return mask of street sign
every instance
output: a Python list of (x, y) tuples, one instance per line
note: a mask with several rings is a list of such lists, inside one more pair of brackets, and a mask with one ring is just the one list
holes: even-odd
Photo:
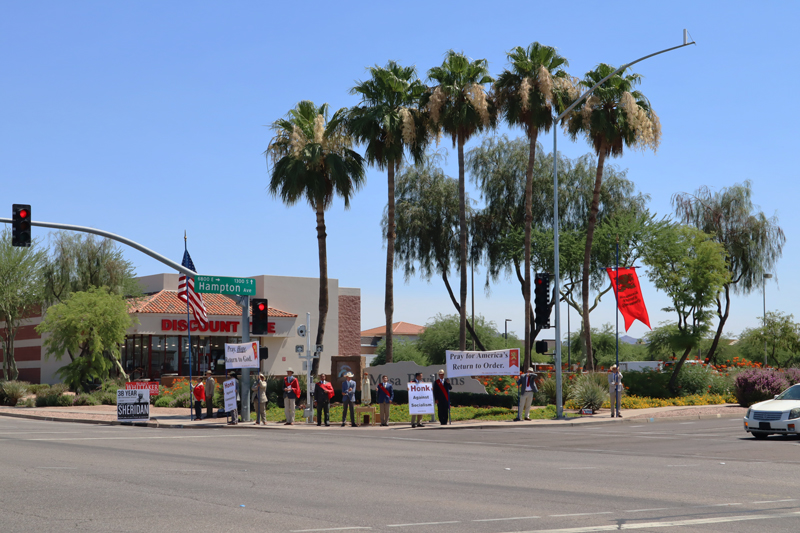
[(323, 345), (319, 344), (317, 344), (315, 350), (317, 352), (323, 352)]
[(238, 295), (256, 296), (256, 286), (255, 279), (251, 278), (240, 278), (213, 276), (203, 276), (199, 275), (195, 277), (194, 288), (197, 293), (208, 293)]
[(302, 345), (296, 345), (295, 349), (297, 353), (303, 353), (304, 351), (304, 346)]

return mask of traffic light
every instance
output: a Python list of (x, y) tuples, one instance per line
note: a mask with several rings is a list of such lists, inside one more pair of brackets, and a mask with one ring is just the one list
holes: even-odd
[(251, 309), (252, 331), (252, 335), (265, 335), (268, 331), (268, 299), (263, 299), (253, 298), (251, 301)]
[(534, 280), (535, 325), (540, 329), (545, 329), (550, 328), (550, 310), (549, 306), (550, 286), (550, 277), (549, 273), (536, 273)]
[(540, 341), (536, 341), (535, 346), (535, 352), (539, 354), (543, 354), (547, 353), (548, 345), (547, 341), (542, 340)]
[(12, 246), (19, 247), (31, 247), (31, 206), (22, 204), (12, 204)]
[(259, 349), (259, 360), (267, 360), (269, 355), (269, 351), (268, 347), (264, 346), (260, 346)]

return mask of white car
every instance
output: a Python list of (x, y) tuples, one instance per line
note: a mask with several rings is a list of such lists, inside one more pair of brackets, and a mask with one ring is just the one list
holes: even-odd
[(743, 420), (745, 430), (758, 439), (762, 439), (771, 434), (784, 434), (795, 435), (800, 434), (800, 383), (787, 389), (773, 399), (752, 405), (748, 410)]

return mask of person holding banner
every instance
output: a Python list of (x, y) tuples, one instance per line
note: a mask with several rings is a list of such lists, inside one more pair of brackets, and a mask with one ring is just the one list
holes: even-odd
[(204, 388), (206, 404), (207, 413), (206, 418), (213, 418), (213, 399), (216, 387), (216, 382), (212, 375), (212, 371), (207, 369), (206, 374), (206, 378), (204, 384)]
[(204, 385), (202, 380), (198, 379), (198, 383), (193, 387), (193, 395), (195, 399), (195, 417), (198, 421), (202, 419), (202, 403), (205, 398), (205, 390)]
[(354, 416), (356, 383), (353, 379), (354, 375), (351, 371), (344, 375), (347, 379), (342, 383), (342, 399), (343, 403), (342, 426), (343, 428), (346, 424), (347, 412), (349, 407), (352, 427), (357, 427)]
[(382, 382), (378, 383), (377, 388), (377, 400), (380, 410), (380, 426), (388, 426), (388, 422), (390, 417), (390, 407), (394, 397), (394, 391), (387, 375), (383, 375), (382, 378)]
[(449, 381), (449, 379), (445, 379), (445, 372), (443, 369), (438, 371), (438, 378), (435, 382), (433, 388), (433, 394), (435, 403), (438, 405), (438, 417), (441, 425), (447, 425), (449, 419), (450, 409), (449, 391), (452, 390), (452, 386)]
[[(423, 415), (411, 415), (411, 428), (420, 427), (424, 427), (422, 421)], [(414, 378), (411, 382), (418, 384), (422, 382), (422, 374), (423, 373), (419, 372), (415, 374)]]
[(241, 411), (241, 401), (239, 381), (236, 372), (232, 371), (228, 373), (228, 377), (234, 380), (235, 384), (236, 392), (236, 411), (234, 414), (234, 423), (238, 423), (239, 419), (239, 414)]
[(284, 390), (283, 394), (285, 406), (285, 413), (286, 421), (284, 425), (293, 425), (295, 418), (295, 402), (301, 395), (301, 391), (299, 381), (293, 375), (293, 370), (291, 367), (287, 369), (287, 377), (284, 378)]
[(323, 412), (324, 414), (324, 426), (330, 426), (329, 419), (330, 400), (334, 395), (334, 390), (332, 384), (326, 381), (326, 374), (320, 374), (318, 382), (314, 389), (314, 400), (316, 404), (317, 412), (317, 425), (321, 426), (323, 419)]
[(255, 392), (256, 410), (256, 425), (261, 424), (266, 426), (266, 405), (268, 401), (267, 392), (267, 384), (263, 373), (259, 373), (258, 379), (251, 389)]
[[(517, 384), (520, 389), (520, 406), (524, 414), (524, 420), (529, 421), (531, 420), (529, 415), (534, 395), (538, 390), (536, 383), (536, 375), (533, 368), (529, 367), (526, 374), (524, 374), (517, 380)], [(519, 412), (515, 421), (520, 421), (522, 418), (522, 413)]]
[(622, 417), (620, 410), (621, 394), (623, 389), (622, 382), (622, 375), (619, 371), (617, 365), (612, 365), (609, 370), (608, 377), (610, 401), (611, 413), (611, 417), (614, 417), (616, 412), (616, 417)]

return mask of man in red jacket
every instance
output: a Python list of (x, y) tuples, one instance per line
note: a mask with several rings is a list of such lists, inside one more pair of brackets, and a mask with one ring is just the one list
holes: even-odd
[(301, 395), (301, 391), (299, 381), (293, 375), (293, 370), (291, 367), (287, 369), (287, 377), (284, 378), (284, 397), (286, 421), (284, 425), (293, 425), (295, 417), (295, 402)]
[(320, 374), (318, 383), (316, 385), (314, 391), (314, 400), (316, 405), (317, 419), (317, 425), (321, 426), (323, 419), (323, 412), (324, 414), (324, 422), (325, 426), (330, 426), (329, 419), (329, 413), (330, 401), (334, 394), (334, 390), (332, 384), (326, 380), (326, 374)]
[(198, 380), (198, 383), (194, 386), (193, 390), (193, 394), (195, 399), (195, 417), (198, 421), (202, 419), (202, 403), (205, 398), (205, 388), (202, 380)]

